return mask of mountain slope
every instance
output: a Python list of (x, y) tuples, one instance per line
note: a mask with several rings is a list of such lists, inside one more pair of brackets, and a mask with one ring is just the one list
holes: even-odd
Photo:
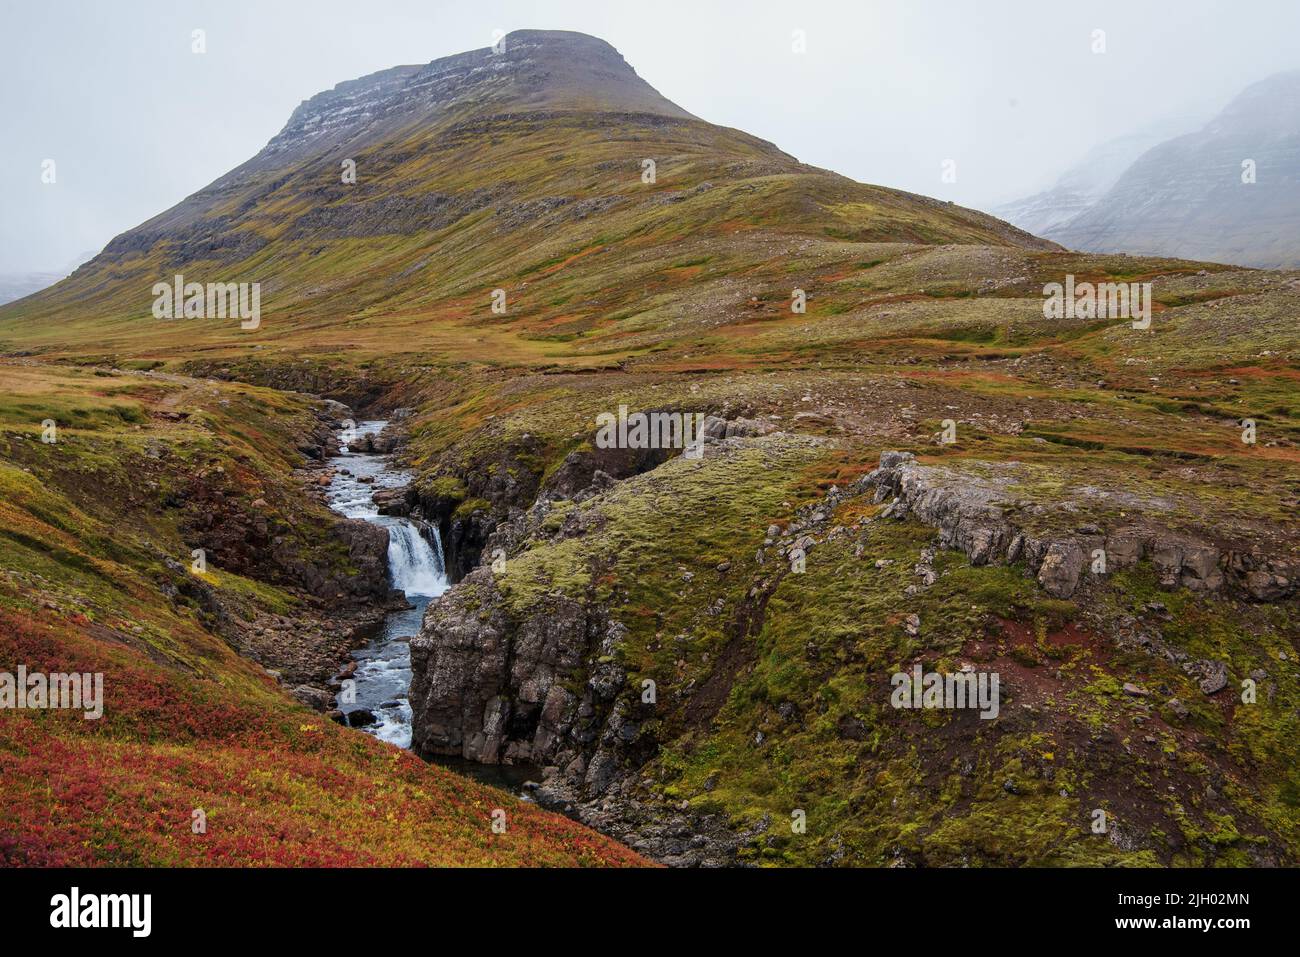
[[(162, 375), (83, 370), (8, 361), (0, 366), (0, 672), (102, 674), (102, 717), (87, 721), (80, 710), (0, 708), (0, 866), (364, 866), (637, 865), (637, 856), (592, 832), (337, 725), (285, 693), (319, 668), (328, 676), (355, 641), (342, 619), (334, 635), (321, 635), (331, 616), (356, 607), (355, 591), (387, 591), (386, 574), (365, 565), (329, 510), (303, 495), (293, 471), (304, 447), (331, 435), (320, 404), (299, 396)], [(320, 572), (321, 594), (309, 594), (305, 580), (266, 572), (267, 560)], [(40, 422), (47, 415), (61, 424), (56, 443), (42, 442)], [(200, 575), (189, 565), (192, 548), (207, 548), (212, 561)], [(491, 813), (498, 806), (508, 813), (506, 833), (493, 832)], [(223, 534), (249, 545), (247, 557), (219, 543)]]
[(1163, 121), (1133, 133), (1110, 140), (1092, 149), (1076, 164), (1063, 173), (1050, 188), (1034, 195), (994, 207), (991, 213), (1035, 235), (1046, 236), (1063, 227), (1071, 220), (1100, 200), (1138, 157), (1154, 146), (1193, 127), (1191, 119), (1181, 117)]
[[(347, 83), (307, 101), (255, 158), (156, 218), (120, 236), (66, 282), (0, 314), (0, 342), (20, 322), (28, 342), (65, 343), (79, 338), (74, 316), (94, 312), (94, 335), (107, 351), (192, 349), (196, 340), (225, 348), (242, 345), (238, 330), (193, 321), (165, 327), (150, 317), (153, 284), (183, 273), (188, 281), (260, 282), (265, 325), (259, 341), (293, 339), (294, 330), (309, 322), (313, 346), (330, 336), (332, 328), (362, 315), (372, 333), (381, 336), (397, 316), (439, 319), (439, 306), (453, 301), (486, 303), (493, 288), (505, 288), (530, 329), (545, 328), (558, 312), (528, 298), (517, 280), (569, 257), (592, 254), (644, 260), (636, 275), (604, 274), (580, 291), (616, 311), (631, 302), (646, 274), (667, 268), (690, 242), (726, 237), (749, 266), (771, 261), (775, 251), (763, 247), (771, 235), (899, 241), (1009, 244), (1038, 249), (1049, 245), (983, 214), (912, 195), (859, 184), (799, 163), (764, 140), (697, 120), (657, 94), (604, 42), (577, 34), (522, 31), (508, 35), (502, 55), (484, 49), (436, 61), (423, 68), (401, 67)], [(356, 162), (356, 184), (342, 182), (343, 161)], [(643, 182), (643, 160), (656, 162), (655, 183)], [(401, 335), (415, 346), (422, 330), (403, 327)]]
[[(1103, 197), (1067, 221), (1042, 232), (1069, 248), (1173, 256), (1269, 268), (1300, 266), (1300, 70), (1262, 80), (1245, 90), (1203, 129), (1154, 146), (1134, 162)], [(1243, 163), (1249, 159), (1255, 164), (1255, 182), (1243, 183)]]
[[(420, 822), (442, 792), (426, 787), (419, 814), (403, 816), (408, 782), (382, 770), (383, 752), (310, 715), (235, 655), (238, 613), (292, 627), (254, 629), (256, 654), (291, 658), (299, 633), (324, 634), (329, 612), (366, 602), (363, 563), (298, 479), (321, 450), (305, 440), (329, 413), (303, 392), (349, 402), (357, 416), (391, 417), (410, 486), (385, 497), (385, 508), (437, 526), (454, 582), (412, 642), (414, 741), (421, 755), (535, 765), (536, 800), (670, 864), (1293, 864), (1300, 860), (1300, 532), (1293, 518), (1300, 499), (1300, 273), (1250, 271), (1180, 260), (1070, 253), (981, 214), (803, 166), (768, 143), (682, 115), (645, 90), (599, 40), (526, 32), (495, 62), (485, 51), (385, 73), (318, 98), (254, 161), (134, 232), (56, 288), (0, 310), (8, 385), (1, 452), (18, 506), (0, 512), (0, 603), (27, 628), (61, 615), (59, 635), (18, 649), (53, 653), (86, 637), (112, 650), (143, 619), (142, 653), (173, 680), (221, 654), (220, 678), (256, 683), (251, 709), (273, 701), (283, 735), (234, 740), (246, 760), (287, 747), (298, 762), (324, 724), (325, 755), (367, 762), (394, 818), (353, 841), (375, 859), (477, 859), (473, 801), (444, 846)], [(150, 317), (150, 285), (182, 269), (188, 281), (262, 281), (263, 323)], [(915, 668), (999, 673), (1003, 706), (995, 718), (957, 707), (906, 711), (891, 705), (892, 676)], [(620, 408), (706, 416), (705, 452), (601, 446), (596, 423)], [(1150, 320), (1047, 318), (1044, 286), (1076, 281), (1151, 284)], [(339, 843), (355, 806), (335, 807), (327, 761), (295, 779), (297, 823), (324, 809)], [(167, 566), (213, 539), (219, 547), (209, 590)], [(190, 753), (210, 747), (135, 712), (119, 741), (156, 734)], [(58, 775), (26, 724), (10, 746), (27, 774)], [(132, 790), (129, 835), (150, 830), (149, 803)], [(149, 766), (161, 787), (189, 787), (189, 769)], [(78, 821), (100, 845), (120, 846), (105, 819)], [(357, 581), (345, 602), (307, 582)], [(68, 431), (66, 445), (38, 441), (47, 417)], [(231, 757), (214, 779), (242, 781), (247, 770)], [(618, 850), (599, 843), (586, 861), (616, 863)], [(206, 706), (205, 687), (182, 686), (179, 699)], [(561, 44), (575, 73), (554, 64), (550, 44)], [(530, 849), (548, 863), (565, 857), (551, 844)], [(357, 161), (356, 185), (339, 180), (347, 158)], [(77, 840), (60, 831), (44, 850)]]

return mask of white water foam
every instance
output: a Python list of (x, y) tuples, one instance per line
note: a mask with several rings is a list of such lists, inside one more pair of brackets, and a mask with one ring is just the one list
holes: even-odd
[[(449, 585), (439, 553), (429, 544), (412, 521), (403, 519), (388, 525), (389, 533), (388, 557), (390, 576), (393, 586), (410, 596), (415, 595), (435, 597), (446, 591)], [(437, 542), (437, 529), (431, 529), (431, 533)]]
[[(388, 561), (391, 585), (405, 593), (415, 608), (388, 614), (380, 636), (356, 653), (356, 702), (340, 706), (346, 713), (363, 707), (374, 714), (377, 722), (363, 730), (404, 749), (410, 746), (412, 713), (406, 696), (410, 680), (409, 638), (418, 633), (423, 612), (430, 600), (444, 593), (449, 587), (437, 528), (428, 527), (429, 540), (414, 520), (380, 514), (372, 498), (375, 489), (404, 487), (410, 480), (407, 474), (391, 468), (385, 456), (351, 451), (345, 444), (339, 456), (329, 462), (336, 472), (326, 495), (331, 508), (350, 518), (359, 518), (386, 528), (389, 532)], [(381, 433), (387, 422), (374, 420), (359, 423), (354, 434)]]

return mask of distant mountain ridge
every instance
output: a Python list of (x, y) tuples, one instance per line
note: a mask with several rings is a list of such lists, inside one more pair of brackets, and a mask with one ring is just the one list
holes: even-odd
[[(1087, 251), (1111, 251), (1221, 262), (1268, 268), (1300, 266), (1300, 74), (1299, 70), (1275, 75), (1247, 88), (1202, 129), (1158, 143), (1136, 158), (1103, 194), (1086, 203), (1066, 190), (1052, 191), (995, 210), (1017, 225), (1072, 248)], [(1244, 182), (1243, 163), (1253, 162), (1254, 182)]]
[(1051, 187), (1033, 195), (994, 207), (990, 210), (993, 214), (1036, 235), (1045, 236), (1063, 227), (1102, 198), (1138, 157), (1159, 143), (1198, 127), (1201, 123), (1191, 117), (1181, 116), (1162, 121), (1105, 142), (1089, 150), (1082, 159), (1063, 173)]
[(15, 301), (49, 287), (66, 277), (82, 264), (93, 258), (98, 252), (91, 250), (83, 253), (73, 261), (57, 271), (20, 271), (0, 273), (0, 305)]
[(65, 273), (37, 272), (17, 273), (0, 274), (0, 305), (17, 300), (52, 285), (64, 277)]

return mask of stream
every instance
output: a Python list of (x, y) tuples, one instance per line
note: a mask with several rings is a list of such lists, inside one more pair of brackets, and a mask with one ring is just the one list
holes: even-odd
[(388, 564), (392, 586), (404, 592), (412, 608), (389, 613), (375, 636), (353, 655), (357, 662), (355, 702), (337, 704), (345, 714), (361, 709), (371, 711), (378, 720), (363, 730), (399, 747), (410, 747), (412, 714), (408, 699), (411, 670), (408, 640), (418, 633), (426, 606), (449, 587), (436, 527), (428, 530), (433, 543), (425, 539), (416, 523), (407, 518), (380, 514), (372, 498), (374, 490), (403, 487), (410, 482), (410, 474), (391, 468), (385, 455), (354, 452), (347, 445), (370, 432), (378, 435), (388, 423), (384, 420), (360, 421), (353, 430), (340, 432), (341, 453), (328, 462), (335, 474), (325, 496), (330, 507), (348, 518), (359, 518), (389, 529)]
[[(411, 608), (390, 612), (369, 642), (352, 654), (358, 665), (354, 674), (356, 701), (336, 705), (345, 715), (364, 708), (376, 716), (375, 723), (360, 729), (401, 748), (410, 748), (412, 713), (408, 698), (411, 675), (409, 639), (418, 634), (427, 606), (450, 587), (438, 531), (427, 525), (427, 538), (418, 522), (409, 518), (380, 514), (372, 498), (375, 490), (406, 487), (412, 478), (409, 473), (392, 467), (387, 455), (352, 451), (348, 446), (369, 433), (380, 434), (387, 424), (387, 420), (367, 420), (339, 433), (340, 453), (328, 461), (335, 473), (326, 491), (326, 502), (335, 511), (349, 518), (359, 518), (389, 529), (388, 563), (391, 586), (404, 592)], [(526, 765), (485, 765), (454, 757), (437, 758), (437, 763), (468, 777), (528, 797), (520, 791), (526, 780), (538, 780), (539, 769)]]

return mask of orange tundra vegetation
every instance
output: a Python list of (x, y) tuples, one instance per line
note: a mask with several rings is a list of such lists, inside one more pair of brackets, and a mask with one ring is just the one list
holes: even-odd
[[(105, 718), (86, 722), (79, 711), (6, 711), (0, 714), (0, 862), (7, 866), (163, 865), (275, 866), (633, 866), (646, 864), (636, 853), (579, 825), (312, 714), (273, 693), (270, 679), (250, 683), (247, 674), (199, 678), (159, 667), (145, 655), (91, 637), (84, 617), (46, 623), (0, 611), (0, 662), (25, 661), (31, 670), (101, 672), (105, 673)], [(490, 816), (497, 807), (507, 812), (505, 833), (493, 833)], [(196, 811), (206, 817), (206, 828), (196, 828)]]

